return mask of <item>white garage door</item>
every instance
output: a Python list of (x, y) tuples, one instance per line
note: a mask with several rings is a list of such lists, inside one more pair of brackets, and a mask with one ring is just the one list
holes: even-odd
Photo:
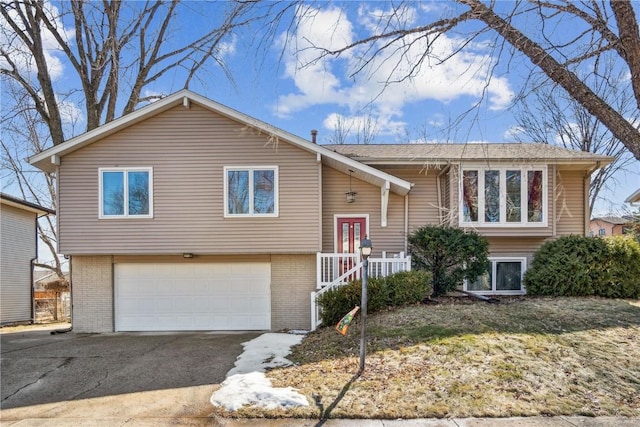
[(199, 330), (269, 330), (271, 322), (270, 295), (270, 263), (209, 263), (205, 264), (192, 263), (188, 264), (115, 264), (115, 301), (116, 331), (176, 331)]

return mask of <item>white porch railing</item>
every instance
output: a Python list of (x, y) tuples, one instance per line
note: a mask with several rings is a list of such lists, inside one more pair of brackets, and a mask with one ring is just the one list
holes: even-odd
[[(337, 254), (317, 253), (317, 287), (319, 290), (311, 293), (311, 330), (315, 330), (322, 322), (320, 310), (317, 300), (319, 296), (328, 291), (347, 284), (350, 282), (361, 278), (362, 264), (359, 253), (353, 254)], [(388, 258), (384, 252), (382, 258), (376, 258), (370, 257), (368, 265), (368, 278), (375, 278), (384, 277), (398, 272), (411, 270), (411, 257), (401, 253)]]

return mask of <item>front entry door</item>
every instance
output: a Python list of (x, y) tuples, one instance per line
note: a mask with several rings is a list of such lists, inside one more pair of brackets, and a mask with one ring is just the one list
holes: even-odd
[[(359, 252), (360, 246), (360, 242), (366, 235), (366, 217), (350, 217), (346, 218), (337, 218), (337, 252), (344, 254), (355, 254)], [(356, 259), (352, 256), (346, 256), (339, 259), (339, 271), (340, 275), (344, 274), (356, 265)]]
[(352, 217), (348, 218), (337, 218), (337, 233), (338, 253), (358, 253), (360, 246), (360, 242), (366, 235), (366, 217)]

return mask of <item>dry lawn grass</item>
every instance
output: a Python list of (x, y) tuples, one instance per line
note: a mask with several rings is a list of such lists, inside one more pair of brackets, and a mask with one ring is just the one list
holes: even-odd
[(420, 305), (391, 310), (369, 317), (367, 322), (368, 342), (365, 372), (358, 378), (360, 325), (355, 321), (345, 338), (329, 327), (310, 334), (293, 351), (291, 358), (297, 366), (269, 371), (268, 376), (276, 387), (291, 386), (306, 396), (310, 404), (309, 408), (269, 411), (248, 407), (228, 416), (253, 417), (357, 418), (490, 417), (552, 415), (640, 416), (640, 302), (583, 298), (501, 298), (499, 305), (465, 299), (452, 299), (438, 305)]

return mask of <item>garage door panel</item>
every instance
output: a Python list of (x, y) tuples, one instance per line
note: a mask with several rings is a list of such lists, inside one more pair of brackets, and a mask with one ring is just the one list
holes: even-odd
[(270, 329), (271, 318), (270, 295), (270, 263), (204, 263), (202, 264), (116, 264), (116, 330), (125, 331), (198, 330), (261, 330)]

